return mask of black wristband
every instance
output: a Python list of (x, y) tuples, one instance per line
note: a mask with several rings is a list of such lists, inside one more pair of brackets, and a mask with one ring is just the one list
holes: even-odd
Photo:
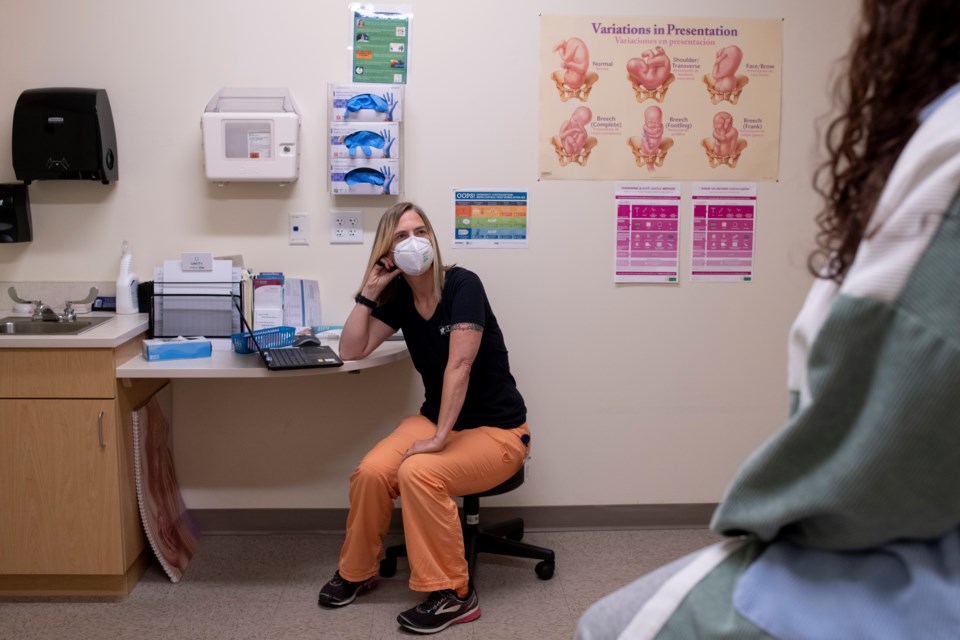
[(377, 306), (376, 302), (367, 298), (361, 294), (357, 294), (355, 298), (355, 302), (362, 305), (374, 310)]

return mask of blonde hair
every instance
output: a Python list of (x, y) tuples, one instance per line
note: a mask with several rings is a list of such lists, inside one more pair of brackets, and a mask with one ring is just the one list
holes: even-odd
[[(435, 293), (438, 302), (440, 301), (445, 280), (446, 271), (454, 265), (447, 266), (443, 264), (435, 232), (427, 216), (420, 207), (410, 202), (402, 202), (394, 205), (384, 212), (379, 222), (367, 267), (357, 293), (361, 291), (377, 261), (392, 252), (394, 236), (397, 226), (402, 215), (409, 211), (414, 211), (421, 217), (427, 230), (429, 239), (434, 250), (434, 260), (431, 266)], [(379, 297), (378, 305), (391, 301), (395, 297), (399, 283), (399, 277), (390, 282)]]

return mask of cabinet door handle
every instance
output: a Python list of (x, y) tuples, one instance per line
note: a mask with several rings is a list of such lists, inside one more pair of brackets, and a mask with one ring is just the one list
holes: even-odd
[(100, 410), (98, 417), (98, 425), (99, 443), (101, 448), (105, 448), (105, 445), (103, 429), (103, 424), (104, 410)]

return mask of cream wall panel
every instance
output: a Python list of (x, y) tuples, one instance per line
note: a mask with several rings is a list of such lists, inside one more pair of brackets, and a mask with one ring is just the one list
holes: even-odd
[[(571, 1), (454, 3), (424, 0), (414, 3), (410, 75), (405, 112), (405, 196), (425, 206), (443, 239), (451, 237), (450, 193), (455, 187), (528, 188), (532, 199), (530, 247), (519, 251), (451, 250), (444, 240), (444, 257), (480, 273), (506, 334), (514, 371), (528, 404), (534, 439), (532, 478), (522, 490), (496, 499), (503, 504), (540, 505), (706, 502), (717, 500), (744, 456), (782, 423), (786, 413), (785, 336), (810, 281), (803, 264), (812, 244), (818, 200), (810, 187), (819, 117), (827, 111), (832, 62), (847, 50), (854, 0), (776, 1)], [(113, 280), (123, 238), (132, 242), (138, 274), (146, 280), (153, 265), (187, 250), (243, 255), (249, 266), (320, 280), (326, 323), (341, 323), (351, 305), (383, 202), (372, 198), (336, 201), (326, 193), (326, 82), (348, 80), (350, 35), (346, 4), (299, 0), (247, 1), (0, 0), (0, 9), (16, 23), (0, 40), (0, 122), (10, 122), (16, 98), (26, 88), (53, 86), (105, 87), (110, 94), (119, 142), (119, 181), (113, 185), (43, 182), (31, 186), (35, 241), (27, 245), (0, 246), (0, 281)], [(613, 285), (611, 182), (537, 182), (538, 14), (646, 15), (784, 17), (781, 181), (760, 183), (756, 281), (749, 284)], [(315, 381), (252, 383), (176, 382), (176, 458), (188, 504), (193, 507), (342, 507), (347, 505), (346, 476), (364, 450), (403, 413), (417, 410), (420, 389), (411, 366), (393, 365), (357, 376), (325, 377)], [(198, 121), (208, 99), (223, 86), (289, 86), (303, 112), (301, 180), (285, 188), (261, 184), (214, 186), (204, 181)], [(325, 242), (332, 205), (364, 207), (367, 244), (331, 246)], [(307, 210), (312, 226), (312, 244), (288, 247), (287, 214)], [(12, 165), (0, 161), (0, 181), (14, 180)], [(0, 128), (0, 150), (10, 147), (10, 126)]]

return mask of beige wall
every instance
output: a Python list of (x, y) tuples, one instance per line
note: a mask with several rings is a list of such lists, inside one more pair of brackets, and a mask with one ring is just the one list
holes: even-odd
[[(716, 501), (743, 458), (783, 421), (785, 414), (785, 336), (810, 281), (804, 269), (818, 203), (809, 184), (815, 160), (815, 121), (828, 109), (827, 88), (833, 61), (847, 49), (853, 0), (707, 2), (703, 0), (602, 1), (456, 2), (421, 0), (414, 5), (405, 127), (406, 196), (425, 207), (443, 239), (451, 237), (450, 193), (454, 187), (525, 188), (532, 194), (530, 247), (524, 251), (444, 250), (444, 257), (480, 273), (506, 334), (516, 378), (527, 401), (534, 435), (531, 479), (523, 489), (500, 499), (502, 504), (533, 505), (679, 503)], [(333, 200), (326, 192), (326, 83), (349, 80), (349, 22), (345, 2), (223, 0), (148, 2), (141, 0), (0, 0), (5, 27), (0, 43), (0, 122), (9, 123), (20, 90), (48, 86), (104, 87), (109, 93), (118, 133), (120, 180), (115, 184), (41, 182), (30, 186), (35, 240), (30, 244), (0, 247), (0, 281), (112, 281), (122, 238), (132, 241), (138, 273), (147, 280), (153, 265), (187, 250), (242, 255), (250, 267), (320, 280), (325, 323), (340, 323), (349, 311), (383, 201), (371, 198)], [(784, 17), (782, 140), (779, 183), (760, 183), (756, 281), (746, 284), (615, 285), (612, 281), (613, 232), (610, 182), (537, 182), (538, 14), (630, 15)], [(344, 507), (347, 503), (345, 478), (361, 454), (403, 413), (416, 410), (421, 391), (413, 369), (406, 362), (354, 375), (238, 383), (186, 381), (176, 383), (176, 461), (190, 507)], [(223, 86), (288, 86), (303, 112), (301, 179), (291, 186), (229, 184), (222, 188), (204, 182), (198, 120), (207, 101)], [(326, 241), (331, 206), (364, 206), (366, 246), (330, 246)], [(290, 211), (309, 211), (314, 241), (307, 247), (288, 247), (287, 216)], [(8, 153), (0, 164), (0, 182), (15, 180)], [(10, 126), (0, 127), (0, 149), (10, 149)]]

